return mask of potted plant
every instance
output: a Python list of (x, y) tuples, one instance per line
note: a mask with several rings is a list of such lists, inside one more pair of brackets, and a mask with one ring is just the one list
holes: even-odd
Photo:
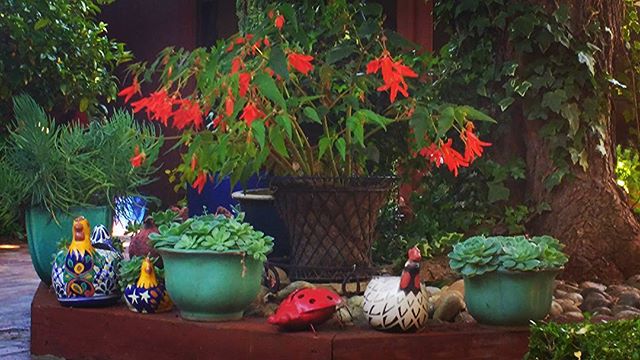
[(184, 319), (199, 321), (215, 321), (236, 320), (242, 318), (244, 309), (255, 299), (259, 291), (263, 270), (263, 264), (273, 245), (273, 239), (254, 229), (244, 221), (244, 214), (240, 213), (235, 217), (214, 214), (192, 217), (183, 222), (176, 222), (160, 225), (157, 233), (149, 235), (151, 241), (163, 258), (166, 288)]
[(491, 237), (475, 236), (455, 245), (449, 255), (451, 268), (464, 277), (465, 297), (466, 305), (470, 313), (478, 322), (493, 325), (527, 325), (530, 320), (540, 320), (548, 314), (551, 304), (555, 278), (569, 258), (561, 251), (563, 247), (559, 241), (549, 236), (540, 236), (529, 238), (525, 236), (497, 236)]
[[(294, 279), (307, 278), (305, 268), (325, 279), (341, 278), (352, 270), (354, 265), (364, 268), (371, 267), (371, 245), (378, 213), (394, 180), (390, 163), (376, 165), (376, 160), (391, 150), (381, 147), (387, 130), (395, 129), (394, 136), (408, 141), (399, 156), (420, 156), (425, 158), (425, 165), (446, 166), (457, 175), (458, 167), (469, 166), (490, 144), (480, 141), (474, 130), (472, 120), (493, 121), (472, 107), (435, 103), (427, 72), (431, 63), (430, 56), (396, 34), (384, 29), (381, 6), (333, 1), (305, 2), (273, 5), (262, 15), (254, 33), (240, 33), (208, 49), (200, 48), (192, 51), (165, 49), (151, 65), (137, 64), (132, 67), (132, 84), (121, 92), (126, 96), (140, 93), (140, 82), (158, 78), (160, 84), (157, 90), (130, 103), (135, 112), (143, 111), (152, 119), (182, 131), (183, 161), (174, 171), (173, 178), (201, 191), (213, 174), (228, 176), (233, 184), (261, 171), (271, 174), (276, 204), (288, 229), (291, 245), (291, 259)], [(464, 154), (453, 148), (458, 147), (464, 146)]]
[[(27, 96), (19, 96), (14, 99), (15, 121), (12, 125), (0, 162), (0, 172), (11, 174), (22, 181), (20, 187), (14, 187), (12, 196), (15, 207), (25, 210), (27, 237), (33, 264), (40, 278), (47, 284), (51, 284), (52, 261), (59, 241), (67, 235), (75, 217), (82, 215), (92, 224), (104, 224), (110, 231), (112, 224), (112, 213), (116, 198), (138, 195), (138, 188), (151, 182), (156, 169), (152, 164), (156, 157), (163, 139), (156, 137), (153, 127), (136, 125), (131, 113), (116, 111), (109, 119), (92, 121), (87, 127), (56, 124), (33, 99)], [(138, 151), (138, 156), (130, 160), (130, 153)], [(141, 166), (131, 168), (133, 162)]]

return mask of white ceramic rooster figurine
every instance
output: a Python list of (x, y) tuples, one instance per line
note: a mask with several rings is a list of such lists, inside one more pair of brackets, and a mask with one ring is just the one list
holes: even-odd
[(378, 330), (395, 331), (417, 331), (425, 326), (428, 315), (428, 295), (422, 287), (419, 274), (421, 255), (419, 249), (415, 247), (408, 251), (408, 260), (400, 277), (376, 277), (369, 282), (364, 295), (363, 311), (372, 327)]

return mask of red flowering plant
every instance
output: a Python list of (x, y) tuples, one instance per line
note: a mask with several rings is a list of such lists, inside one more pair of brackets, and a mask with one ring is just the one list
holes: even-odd
[[(174, 175), (200, 189), (211, 174), (230, 175), (233, 183), (264, 169), (275, 175), (326, 176), (335, 177), (367, 175), (373, 140), (390, 127), (407, 123), (412, 140), (405, 154), (424, 157), (426, 162), (439, 167), (443, 164), (456, 174), (459, 167), (469, 166), (490, 144), (479, 140), (471, 120), (492, 120), (472, 107), (435, 103), (429, 88), (428, 66), (431, 58), (394, 33), (384, 29), (381, 9), (376, 5), (348, 4), (344, 1), (273, 5), (252, 34), (239, 34), (208, 49), (200, 48), (190, 52), (168, 48), (151, 65), (139, 64), (133, 67), (133, 83), (120, 94), (131, 102), (134, 112), (144, 112), (149, 118), (182, 131), (183, 163), (175, 169)], [(155, 91), (140, 97), (139, 82), (159, 77), (161, 86)]]

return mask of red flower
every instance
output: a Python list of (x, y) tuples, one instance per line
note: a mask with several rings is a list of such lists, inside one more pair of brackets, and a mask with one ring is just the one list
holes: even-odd
[(467, 167), (469, 164), (459, 152), (452, 148), (452, 139), (448, 139), (447, 143), (443, 143), (438, 147), (434, 142), (428, 147), (422, 148), (419, 152), (420, 155), (426, 158), (438, 168), (443, 164), (445, 164), (449, 170), (454, 173), (454, 176), (458, 177), (458, 171), (459, 167)]
[(195, 171), (196, 167), (197, 167), (198, 159), (195, 153), (192, 155), (191, 162), (191, 170), (194, 171)]
[(217, 117), (213, 119), (213, 126), (216, 128), (220, 128), (222, 132), (225, 132), (226, 130), (226, 124), (223, 120), (223, 117), (221, 116), (217, 116)]
[(272, 19), (274, 15), (274, 10), (272, 9), (270, 10), (269, 10), (267, 14), (269, 19)]
[(233, 74), (237, 72), (243, 67), (243, 63), (241, 58), (240, 57), (236, 57), (232, 60), (231, 73), (232, 74)]
[(283, 26), (285, 21), (284, 16), (280, 15), (279, 15), (275, 18), (275, 27), (279, 29), (279, 30), (282, 29)]
[(179, 129), (183, 129), (188, 126), (192, 124), (195, 128), (199, 128), (202, 124), (203, 120), (202, 112), (198, 103), (192, 100), (186, 99), (179, 100), (180, 108), (174, 112), (173, 124), (175, 128)]
[(161, 121), (166, 127), (169, 117), (173, 116), (173, 109), (174, 99), (168, 96), (168, 95), (165, 89), (151, 93), (148, 97), (135, 102), (131, 103), (135, 114), (145, 108), (146, 110), (147, 116), (154, 120)]
[(249, 73), (241, 73), (239, 76), (239, 94), (242, 98), (243, 97), (245, 96), (249, 88), (251, 78), (251, 74)]
[(228, 47), (226, 48), (226, 52), (231, 52), (234, 48), (234, 43), (232, 43), (234, 42), (230, 43)]
[(244, 120), (247, 125), (247, 126), (251, 127), (252, 122), (256, 119), (263, 118), (266, 116), (261, 110), (256, 107), (253, 103), (250, 102), (244, 107), (242, 115), (240, 117), (241, 120)]
[(134, 150), (134, 156), (130, 158), (130, 162), (131, 164), (134, 168), (138, 167), (142, 165), (146, 159), (146, 155), (144, 152), (140, 152), (140, 148), (137, 144)]
[(380, 86), (376, 91), (383, 91), (390, 90), (390, 101), (394, 102), (399, 92), (406, 97), (408, 97), (408, 86), (404, 78), (406, 77), (415, 78), (419, 76), (410, 67), (403, 65), (401, 60), (394, 62), (386, 50), (380, 58), (370, 61), (367, 65), (366, 73), (369, 74), (375, 73), (382, 69), (382, 73), (384, 85)]
[(201, 170), (198, 175), (195, 181), (193, 182), (192, 187), (198, 191), (198, 193), (201, 193), (207, 181), (207, 177), (208, 177), (206, 172)]
[(234, 100), (230, 94), (226, 99), (225, 102), (225, 114), (229, 117), (233, 114), (234, 110)]
[(270, 42), (267, 36), (265, 36), (263, 40), (264, 46), (268, 47), (270, 46)]
[(138, 81), (137, 77), (134, 77), (132, 84), (128, 87), (121, 90), (118, 94), (118, 96), (126, 98), (124, 99), (125, 103), (128, 103), (132, 96), (137, 93), (140, 94), (141, 92), (140, 85)]
[(474, 161), (477, 157), (481, 157), (483, 152), (483, 147), (487, 147), (493, 144), (486, 142), (480, 140), (477, 135), (473, 133), (474, 126), (472, 122), (467, 122), (466, 129), (462, 131), (461, 135), (461, 139), (465, 142), (465, 149), (464, 160), (470, 163)]
[(314, 59), (313, 56), (301, 54), (293, 53), (288, 54), (288, 62), (289, 66), (294, 68), (301, 73), (306, 75), (310, 71), (314, 68), (310, 61)]

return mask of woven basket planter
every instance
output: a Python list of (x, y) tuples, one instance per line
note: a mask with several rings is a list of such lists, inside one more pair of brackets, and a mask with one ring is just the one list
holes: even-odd
[(379, 211), (386, 201), (395, 178), (389, 177), (325, 178), (319, 177), (280, 177), (272, 179), (272, 185), (275, 190), (275, 204), (289, 232), (291, 251), (290, 277), (295, 280), (322, 281), (334, 281), (344, 279), (354, 268), (367, 269), (372, 267), (371, 246), (375, 236), (375, 230)]

